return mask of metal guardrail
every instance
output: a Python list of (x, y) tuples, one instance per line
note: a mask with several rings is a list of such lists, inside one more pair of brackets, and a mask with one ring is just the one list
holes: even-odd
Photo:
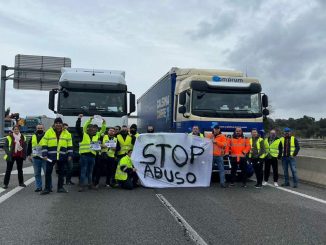
[(314, 148), (326, 148), (326, 140), (322, 139), (300, 139), (298, 140), (301, 147)]

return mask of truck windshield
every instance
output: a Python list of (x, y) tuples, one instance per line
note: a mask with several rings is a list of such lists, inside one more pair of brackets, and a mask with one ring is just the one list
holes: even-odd
[(78, 91), (69, 91), (69, 94), (65, 96), (63, 93), (60, 93), (59, 98), (59, 103), (58, 107), (60, 112), (65, 113), (71, 112), (78, 113), (88, 113), (92, 114), (97, 113), (101, 115), (115, 114), (118, 116), (124, 113), (126, 105), (125, 101), (126, 93), (120, 92), (113, 93), (103, 92)]
[(261, 107), (260, 94), (227, 93), (211, 92), (199, 91), (193, 90), (192, 97), (192, 114), (195, 115), (205, 117), (219, 117), (230, 118), (234, 117), (241, 118), (248, 118), (259, 117), (262, 115), (261, 111)]

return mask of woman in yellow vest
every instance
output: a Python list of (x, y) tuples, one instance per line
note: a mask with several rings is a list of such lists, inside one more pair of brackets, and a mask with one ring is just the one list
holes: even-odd
[(263, 175), (263, 166), (265, 154), (265, 150), (264, 141), (259, 135), (257, 129), (252, 129), (251, 133), (252, 137), (250, 140), (250, 144), (251, 148), (249, 155), (249, 157), (255, 171), (257, 182), (255, 186), (256, 188), (260, 188), (262, 187)]
[(118, 164), (115, 175), (115, 179), (121, 188), (130, 190), (137, 186), (138, 177), (136, 173), (136, 170), (133, 165), (131, 158), (132, 150), (128, 150), (128, 151), (127, 155), (121, 158)]
[(25, 136), (20, 133), (19, 126), (17, 125), (15, 126), (14, 126), (12, 130), (13, 132), (5, 138), (4, 147), (5, 153), (4, 159), (6, 160), (7, 164), (6, 172), (5, 174), (3, 186), (4, 189), (7, 189), (10, 179), (11, 173), (14, 163), (15, 161), (17, 165), (17, 166), (19, 185), (19, 186), (23, 187), (27, 187), (24, 183), (23, 174), (22, 166), (23, 168), (23, 162), (26, 158), (27, 147), (26, 140)]

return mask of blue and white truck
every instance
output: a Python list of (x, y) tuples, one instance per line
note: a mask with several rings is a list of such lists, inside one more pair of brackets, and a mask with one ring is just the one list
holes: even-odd
[(140, 97), (137, 101), (138, 127), (140, 132), (145, 132), (148, 124), (155, 126), (155, 132), (191, 132), (192, 125), (199, 125), (201, 132), (210, 132), (217, 122), (223, 133), (230, 134), (234, 131), (235, 127), (241, 127), (245, 133), (249, 133), (252, 128), (257, 128), (258, 132), (263, 130), (263, 117), (268, 115), (268, 97), (262, 93), (261, 85), (257, 78), (247, 77), (240, 71), (219, 70), (211, 69), (187, 69), (173, 68), (161, 78)]

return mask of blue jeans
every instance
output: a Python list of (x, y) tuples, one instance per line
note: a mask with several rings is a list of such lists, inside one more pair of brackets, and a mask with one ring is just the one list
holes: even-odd
[(88, 179), (88, 185), (91, 185), (92, 183), (92, 176), (93, 170), (95, 163), (95, 156), (93, 157), (86, 155), (81, 155), (80, 158), (80, 185), (86, 185)]
[(213, 164), (215, 167), (216, 165), (219, 171), (220, 183), (222, 185), (226, 184), (225, 183), (225, 177), (224, 164), (223, 157), (221, 156), (213, 156)]
[(35, 180), (35, 184), (37, 189), (42, 189), (42, 179), (41, 172), (43, 168), (43, 172), (45, 175), (46, 169), (46, 162), (43, 160), (39, 158), (33, 157), (32, 159), (34, 171)]
[(289, 183), (289, 176), (288, 169), (289, 165), (292, 173), (293, 181), (293, 182), (295, 186), (298, 184), (298, 180), (296, 167), (296, 163), (295, 158), (291, 157), (283, 157), (282, 159), (282, 163), (284, 172), (285, 184), (288, 185)]

